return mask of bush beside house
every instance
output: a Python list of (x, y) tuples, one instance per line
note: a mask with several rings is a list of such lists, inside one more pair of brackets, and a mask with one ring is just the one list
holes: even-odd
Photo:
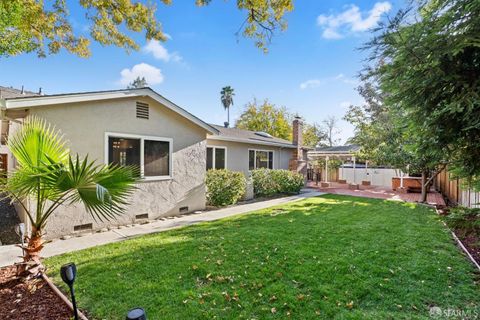
[(235, 204), (244, 195), (246, 188), (246, 179), (243, 173), (223, 169), (215, 170), (217, 169), (207, 170), (206, 178), (207, 194), (207, 204), (214, 206), (223, 206)]
[(286, 194), (299, 193), (304, 184), (304, 176), (298, 173), (286, 170), (257, 169), (252, 171), (252, 174), (255, 196), (271, 196), (277, 194)]

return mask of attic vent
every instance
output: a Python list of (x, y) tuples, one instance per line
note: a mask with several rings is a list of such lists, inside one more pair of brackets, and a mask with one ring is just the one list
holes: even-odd
[(260, 132), (255, 132), (255, 134), (266, 138), (273, 138), (271, 135), (265, 132), (264, 132), (258, 131)]
[(140, 102), (136, 102), (136, 117), (138, 118), (145, 119), (149, 119), (149, 105), (145, 103)]

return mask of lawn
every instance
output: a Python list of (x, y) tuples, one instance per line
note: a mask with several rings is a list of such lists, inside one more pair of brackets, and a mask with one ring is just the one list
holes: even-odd
[(205, 223), (161, 233), (137, 238), (47, 259), (48, 272), (60, 284), (58, 273), (61, 264), (72, 261), (78, 265), (77, 295), (80, 307), (87, 311), (93, 319), (123, 319), (128, 309), (138, 306), (145, 308), (149, 319), (279, 319), (289, 317), (293, 319), (431, 319), (429, 312), (431, 306), (474, 312), (480, 311), (480, 291), (476, 284), (477, 274), (452, 241), (450, 235), (432, 210), (422, 206), (397, 202), (336, 195), (328, 195), (210, 223)]

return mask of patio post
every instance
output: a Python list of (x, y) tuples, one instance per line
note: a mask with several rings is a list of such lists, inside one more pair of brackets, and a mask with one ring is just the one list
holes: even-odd
[(353, 156), (353, 181), (354, 179), (353, 183), (356, 184), (356, 158), (357, 157)]
[(329, 156), (326, 156), (325, 167), (325, 182), (328, 182), (328, 166)]

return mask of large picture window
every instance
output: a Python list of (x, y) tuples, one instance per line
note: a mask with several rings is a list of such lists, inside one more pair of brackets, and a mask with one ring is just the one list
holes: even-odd
[(135, 166), (139, 168), (141, 176), (146, 179), (165, 178), (171, 177), (172, 140), (167, 138), (151, 137), (122, 134), (111, 134), (107, 133), (107, 162), (123, 166)]
[(226, 167), (226, 148), (224, 147), (207, 147), (207, 155), (206, 168), (207, 170), (212, 169), (225, 169)]
[(263, 150), (249, 150), (249, 170), (259, 169), (262, 168), (273, 169), (273, 151)]

